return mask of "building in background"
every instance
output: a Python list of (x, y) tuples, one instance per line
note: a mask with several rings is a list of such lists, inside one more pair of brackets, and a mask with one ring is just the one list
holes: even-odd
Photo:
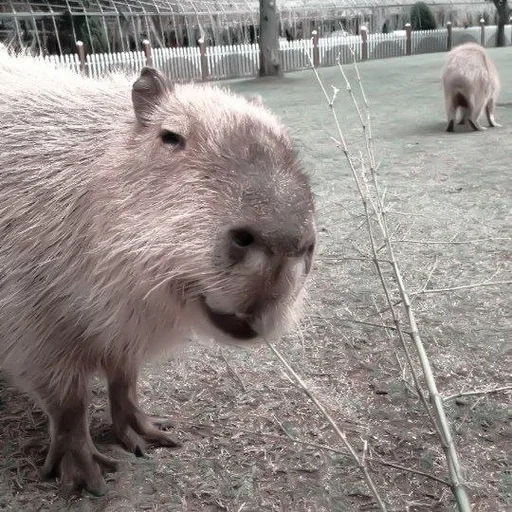
[[(259, 17), (257, 0), (3, 0), (0, 3), (0, 41), (19, 46), (30, 46), (36, 53), (56, 54), (75, 53), (77, 39), (84, 42), (87, 53), (115, 52), (140, 49), (142, 40), (148, 39), (154, 47), (193, 47), (202, 36), (208, 45), (224, 45), (244, 43), (253, 43), (257, 41)], [(317, 30), (322, 38), (342, 34), (358, 34), (361, 26), (366, 25), (371, 32), (388, 32), (403, 28), (409, 17), (410, 9), (415, 0), (277, 0), (280, 17), (280, 36), (289, 40), (310, 37), (312, 30)], [(495, 9), (492, 3), (479, 0), (427, 0), (440, 27), (450, 20), (456, 26), (476, 25), (481, 17), (494, 22)]]

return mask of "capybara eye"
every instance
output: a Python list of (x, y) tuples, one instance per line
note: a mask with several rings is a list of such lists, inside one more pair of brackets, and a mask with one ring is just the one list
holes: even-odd
[(161, 130), (160, 137), (163, 143), (169, 145), (179, 148), (185, 148), (185, 141), (184, 137), (174, 132), (167, 130)]
[(254, 243), (254, 237), (251, 232), (245, 229), (240, 229), (232, 231), (232, 240), (235, 245), (239, 247), (248, 247)]

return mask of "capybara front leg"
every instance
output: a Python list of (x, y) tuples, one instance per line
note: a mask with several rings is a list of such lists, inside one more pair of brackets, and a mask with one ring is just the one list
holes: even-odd
[(168, 419), (145, 414), (138, 405), (136, 386), (137, 372), (122, 370), (108, 374), (109, 397), (110, 401), (112, 421), (115, 434), (122, 445), (128, 450), (139, 456), (144, 456), (146, 444), (170, 447), (177, 447), (181, 445), (171, 438), (167, 432), (160, 429), (171, 425)]
[(488, 122), (490, 127), (501, 127), (502, 125), (496, 122), (494, 115), (494, 102), (492, 99), (487, 103), (486, 108), (486, 114)]
[(63, 400), (57, 397), (44, 398), (45, 407), (50, 419), (51, 444), (42, 471), (44, 477), (50, 478), (56, 476), (60, 477), (60, 488), (62, 493), (67, 496), (77, 490), (84, 488), (92, 494), (100, 496), (106, 493), (106, 485), (103, 475), (103, 470), (116, 471), (117, 467), (117, 462), (99, 452), (93, 443), (90, 435), (87, 410), (88, 400), (88, 389), (84, 386), (72, 386)]

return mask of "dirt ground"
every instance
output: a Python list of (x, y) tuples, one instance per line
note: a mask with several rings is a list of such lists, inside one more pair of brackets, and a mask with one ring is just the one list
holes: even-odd
[[(339, 450), (342, 446), (304, 393), (288, 380), (280, 363), (265, 346), (251, 352), (206, 344), (183, 349), (168, 360), (146, 367), (141, 385), (142, 401), (149, 412), (172, 417), (175, 437), (184, 443), (180, 450), (156, 449), (145, 459), (126, 453), (113, 440), (109, 428), (106, 395), (101, 382), (95, 385), (92, 432), (99, 449), (122, 460), (120, 471), (109, 476), (110, 494), (102, 499), (84, 495), (67, 502), (57, 496), (55, 482), (41, 482), (36, 473), (47, 448), (46, 421), (39, 410), (5, 383), (0, 383), (0, 509), (18, 511), (287, 511), (369, 511), (377, 509), (353, 461), (340, 453), (304, 444), (292, 443), (288, 436)], [(385, 465), (390, 463), (421, 471), (445, 481), (448, 477), (443, 452), (423, 409), (410, 386), (410, 375), (401, 371), (405, 360), (396, 340), (383, 329), (355, 323), (353, 318), (382, 325), (390, 322), (374, 267), (364, 258), (367, 251), (360, 202), (344, 159), (330, 139), (335, 130), (311, 70), (288, 75), (282, 80), (242, 80), (228, 83), (236, 91), (259, 94), (288, 123), (297, 139), (317, 197), (320, 249), (311, 284), (308, 313), (299, 331), (276, 344), (322, 401), (361, 454), (364, 439), (374, 460), (367, 465), (391, 511), (452, 511), (451, 490), (441, 481)], [(412, 292), (426, 288), (437, 289), (493, 281), (510, 281), (510, 171), (512, 124), (512, 48), (490, 50), (501, 74), (503, 90), (495, 117), (505, 126), (477, 133), (464, 130), (447, 135), (440, 80), (443, 53), (362, 63), (360, 68), (372, 111), (379, 177), (386, 191), (387, 217), (407, 287)], [(442, 395), (511, 384), (510, 286), (503, 284), (416, 295), (414, 305), (423, 337)], [(502, 392), (448, 400), (447, 409), (475, 510), (494, 512), (512, 510), (510, 394)], [(320, 70), (323, 80), (340, 88), (337, 103), (348, 143), (360, 147), (361, 135), (355, 112), (336, 68)]]

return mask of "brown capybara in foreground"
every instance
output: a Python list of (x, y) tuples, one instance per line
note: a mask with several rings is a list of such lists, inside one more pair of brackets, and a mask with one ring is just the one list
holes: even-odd
[(42, 473), (60, 477), (60, 485), (67, 493), (81, 487), (99, 495), (106, 492), (103, 470), (115, 470), (116, 462), (99, 452), (91, 439), (88, 420), (89, 382), (93, 374), (102, 374), (107, 380), (113, 428), (121, 444), (141, 456), (146, 442), (169, 446), (176, 445), (154, 417), (145, 414), (137, 404), (137, 377), (141, 363), (192, 334), (228, 342), (249, 344), (280, 335), (297, 321), (306, 281), (314, 257), (316, 233), (313, 195), (285, 127), (261, 105), (210, 86), (169, 84), (155, 69), (144, 68), (133, 83), (123, 76), (96, 81), (27, 57), (13, 58), (4, 49), (0, 56), (0, 367), (23, 390), (31, 394), (48, 415), (51, 442)]
[(448, 122), (446, 131), (453, 132), (456, 119), (457, 111), (461, 110), (462, 116), (458, 124), (464, 124), (468, 122), (474, 131), (486, 129), (479, 124), (479, 119), (485, 110), (489, 126), (494, 127), (500, 126), (494, 119), (494, 110), (500, 87), (497, 69), (484, 48), (477, 43), (467, 42), (453, 48), (448, 54), (445, 64), (442, 77), (444, 89), (445, 105)]

